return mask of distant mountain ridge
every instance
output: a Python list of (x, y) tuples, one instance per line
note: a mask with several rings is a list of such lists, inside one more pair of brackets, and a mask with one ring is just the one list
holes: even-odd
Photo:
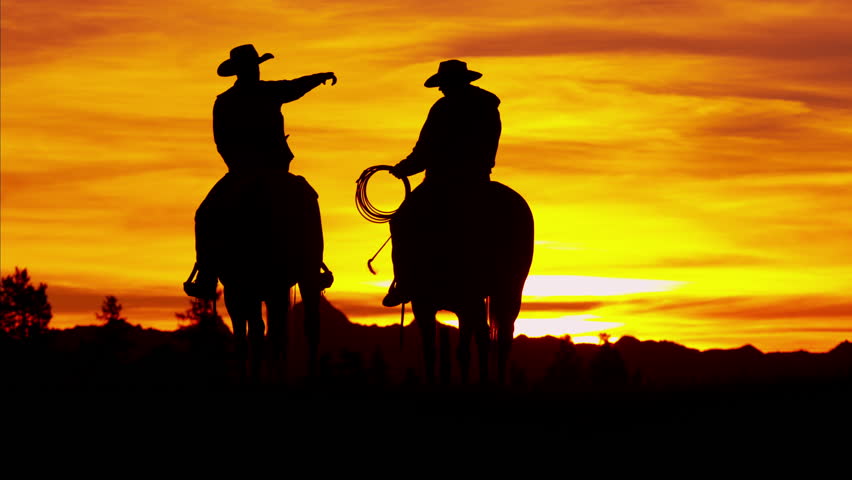
[[(852, 343), (844, 340), (828, 353), (791, 352), (763, 353), (749, 344), (735, 349), (701, 351), (666, 341), (644, 341), (628, 336), (606, 345), (577, 344), (555, 337), (534, 338), (519, 336), (514, 340), (509, 381), (518, 388), (547, 388), (636, 387), (659, 388), (701, 386), (774, 384), (785, 382), (852, 382)], [(205, 382), (224, 382), (234, 373), (229, 366), (230, 333), (222, 328), (204, 330), (194, 327), (168, 332), (125, 325), (52, 330), (37, 346), (24, 347), (7, 339), (0, 339), (0, 382), (8, 384), (27, 383), (45, 386), (71, 387), (109, 383), (141, 388), (145, 385), (199, 385)], [(380, 327), (355, 324), (323, 297), (321, 305), (321, 374), (336, 381), (399, 384), (418, 381), (422, 371), (419, 330), (416, 325)], [(293, 309), (287, 367), (290, 377), (299, 378), (305, 371), (306, 348), (302, 330), (302, 309), (300, 304)], [(442, 326), (439, 337), (450, 350), (437, 370), (444, 372), (444, 381), (458, 383), (459, 375), (455, 352), (458, 341), (458, 329)], [(471, 379), (477, 377), (474, 363)]]

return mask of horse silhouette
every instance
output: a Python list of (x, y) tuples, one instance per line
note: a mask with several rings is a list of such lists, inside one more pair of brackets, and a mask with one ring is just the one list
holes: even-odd
[[(283, 171), (268, 170), (254, 175), (242, 175), (231, 180), (233, 202), (224, 208), (224, 214), (218, 219), (222, 232), (218, 248), (218, 269), (224, 289), (225, 303), (231, 318), (239, 358), (249, 364), (249, 375), (258, 378), (266, 344), (275, 368), (281, 369), (285, 365), (290, 302), (289, 289), (298, 283), (305, 311), (304, 328), (308, 343), (308, 368), (310, 376), (316, 373), (319, 341), (319, 305), (321, 290), (331, 285), (331, 275), (322, 262), (323, 236), (317, 195), (304, 179)], [(265, 302), (267, 313), (266, 343), (262, 308)]]
[[(434, 382), (436, 351), (436, 313), (440, 310), (452, 311), (458, 316), (460, 333), (457, 354), (463, 382), (468, 382), (472, 339), (476, 340), (478, 349), (480, 381), (485, 382), (489, 376), (489, 350), (492, 334), (497, 343), (497, 378), (500, 383), (504, 383), (514, 332), (514, 324), (520, 311), (523, 288), (531, 265), (534, 246), (534, 222), (531, 210), (521, 195), (501, 183), (492, 181), (482, 188), (462, 193), (444, 192), (434, 198), (437, 202), (410, 216), (411, 220), (426, 225), (400, 238), (396, 236), (400, 229), (393, 219), (390, 227), (394, 236), (394, 262), (403, 261), (411, 270), (407, 280), (413, 312), (421, 333), (426, 378)], [(400, 242), (407, 243), (400, 253), (397, 248)]]

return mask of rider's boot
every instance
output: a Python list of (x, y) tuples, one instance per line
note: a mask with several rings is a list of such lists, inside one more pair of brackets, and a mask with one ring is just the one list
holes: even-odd
[(392, 283), (387, 294), (382, 301), (383, 306), (388, 307), (395, 307), (410, 301), (407, 294), (400, 288), (398, 280), (395, 279)]
[(204, 269), (199, 269), (196, 263), (188, 280), (184, 284), (184, 290), (187, 295), (204, 300), (216, 300), (217, 292), (218, 278), (208, 270)]

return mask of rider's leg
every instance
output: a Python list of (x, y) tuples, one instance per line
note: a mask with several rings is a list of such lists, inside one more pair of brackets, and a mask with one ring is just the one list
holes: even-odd
[(226, 209), (227, 201), (234, 180), (232, 174), (226, 174), (216, 183), (202, 202), (196, 212), (195, 219), (196, 265), (199, 274), (193, 281), (192, 277), (184, 286), (187, 294), (194, 297), (206, 299), (214, 299), (219, 275), (216, 266), (216, 258), (221, 249), (223, 241), (221, 234), (217, 227), (222, 224), (227, 213)]
[(390, 221), (390, 227), (392, 243), (391, 245), (392, 249), (391, 254), (394, 274), (394, 278), (382, 303), (385, 307), (395, 307), (410, 300), (404, 290), (404, 287), (407, 283), (405, 279), (405, 274), (408, 269), (405, 263), (407, 259), (405, 253), (405, 239), (406, 231), (404, 213), (399, 211)]
[(383, 306), (392, 307), (410, 301), (412, 281), (420, 249), (419, 245), (423, 242), (424, 223), (427, 221), (424, 209), (428, 207), (428, 190), (422, 183), (410, 194), (390, 220), (390, 229), (392, 240), (392, 250), (391, 254), (394, 272), (394, 279), (383, 302)]

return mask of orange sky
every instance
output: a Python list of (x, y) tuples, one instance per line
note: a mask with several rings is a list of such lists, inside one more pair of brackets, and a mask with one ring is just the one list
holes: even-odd
[[(212, 141), (211, 104), (233, 81), (214, 74), (231, 47), (249, 42), (276, 56), (261, 68), (264, 80), (333, 70), (341, 81), (335, 86), (321, 86), (282, 110), (296, 157), (291, 170), (307, 177), (319, 192), (326, 238), (326, 260), (338, 280), (326, 296), (356, 322), (388, 324), (398, 320), (398, 312), (379, 305), (392, 274), (388, 251), (376, 260), (377, 277), (367, 272), (366, 263), (387, 236), (387, 226), (366, 223), (353, 204), (355, 180), (366, 166), (395, 163), (409, 154), (428, 110), (441, 93), (421, 86), (442, 59), (460, 58), (485, 76), (475, 83), (502, 98), (503, 135), (493, 177), (525, 195), (536, 217), (536, 253), (518, 330), (533, 335), (569, 332), (577, 339), (601, 332), (675, 341), (697, 348), (734, 347), (749, 343), (765, 351), (805, 349), (823, 351), (852, 336), (852, 39), (852, 5), (845, 1), (560, 1), (376, 2), (348, 0), (310, 2), (256, 1), (246, 6), (167, 1), (91, 0), (74, 5), (60, 0), (3, 0), (1, 6), (0, 171), (0, 261), (3, 274), (25, 266), (37, 282), (47, 282), (56, 327), (93, 323), (104, 294), (117, 295), (130, 322), (169, 330), (178, 326), (174, 314), (189, 305), (181, 289), (194, 257), (192, 220), (195, 208), (225, 169)], [(399, 182), (375, 177), (371, 199), (390, 208), (399, 198)]]

